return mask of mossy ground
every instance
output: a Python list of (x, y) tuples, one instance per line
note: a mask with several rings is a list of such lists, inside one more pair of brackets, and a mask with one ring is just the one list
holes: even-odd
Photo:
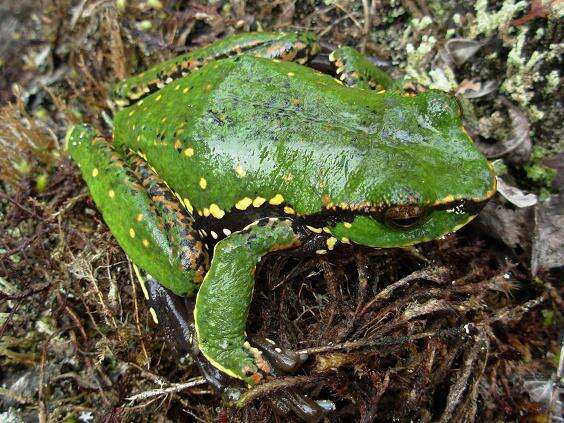
[[(557, 1), (436, 1), (432, 0), (300, 1), (88, 1), (27, 0), (0, 4), (0, 324), (0, 421), (24, 421), (288, 421), (274, 416), (262, 391), (252, 404), (239, 411), (222, 407), (191, 362), (175, 356), (153, 324), (127, 260), (102, 221), (80, 177), (62, 148), (65, 131), (72, 123), (87, 122), (109, 135), (106, 117), (112, 115), (107, 97), (113, 83), (154, 63), (237, 31), (307, 28), (321, 35), (325, 43), (353, 45), (365, 52), (396, 77), (410, 76), (409, 87), (433, 86), (457, 92), (463, 99), (467, 127), (476, 141), (495, 157), (507, 183), (532, 191), (553, 204), (559, 197), (563, 115), (561, 101), (562, 5)], [(559, 336), (562, 326), (562, 263), (538, 256), (539, 247), (549, 242), (537, 225), (552, 208), (537, 206), (520, 209), (499, 197), (487, 216), (454, 235), (407, 250), (377, 251), (358, 249), (351, 257), (301, 259), (268, 257), (260, 268), (249, 328), (312, 356), (297, 378), (283, 379), (279, 386), (266, 387), (266, 394), (296, 384), (314, 397), (333, 400), (338, 408), (329, 421), (546, 421), (558, 401), (554, 386), (560, 352)], [(127, 397), (161, 388), (168, 391), (131, 402)], [(183, 390), (173, 383), (192, 381), (194, 386)], [(546, 387), (546, 395), (537, 395), (534, 387)]]

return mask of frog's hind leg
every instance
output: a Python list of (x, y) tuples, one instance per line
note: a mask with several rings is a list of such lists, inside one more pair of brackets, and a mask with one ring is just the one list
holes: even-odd
[(366, 57), (353, 48), (345, 46), (346, 47), (340, 47), (335, 50), (329, 55), (329, 59), (335, 67), (335, 72), (340, 80), (348, 86), (361, 88), (372, 89), (379, 91), (391, 89), (395, 86), (395, 82), (387, 73), (380, 69), (375, 65)]
[(186, 75), (198, 69), (211, 61), (246, 54), (254, 55), (260, 57), (293, 61), (304, 63), (320, 50), (315, 35), (307, 33), (261, 32), (263, 33), (245, 33), (228, 37), (217, 41), (207, 46), (176, 57), (155, 66), (118, 84), (113, 91), (113, 97), (118, 106), (124, 107), (152, 93), (173, 81)]
[(185, 296), (194, 294), (208, 267), (208, 256), (204, 245), (191, 225), (193, 219), (189, 211), (184, 209), (160, 179), (148, 167), (144, 161), (134, 155), (120, 157), (106, 140), (86, 125), (80, 125), (70, 130), (67, 139), (68, 150), (80, 168), (84, 179), (88, 185), (92, 196), (106, 223), (122, 248), (135, 264), (152, 275), (166, 287), (178, 295)]

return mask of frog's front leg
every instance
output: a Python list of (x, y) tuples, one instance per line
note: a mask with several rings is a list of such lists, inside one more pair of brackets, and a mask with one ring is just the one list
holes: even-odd
[(335, 65), (337, 77), (348, 86), (362, 88), (380, 90), (387, 90), (393, 88), (395, 84), (394, 80), (385, 72), (380, 69), (375, 65), (366, 57), (353, 48), (345, 46), (346, 47), (340, 47), (335, 50), (329, 55), (329, 60)]
[(259, 370), (265, 373), (271, 373), (270, 365), (259, 350), (251, 346), (246, 338), (246, 323), (253, 292), (256, 265), (264, 255), (272, 251), (296, 247), (301, 243), (299, 235), (293, 230), (291, 221), (286, 219), (266, 218), (255, 222), (243, 230), (232, 234), (216, 244), (210, 268), (204, 279), (197, 296), (194, 315), (199, 347), (206, 358), (215, 366), (231, 376), (252, 384), (258, 383), (262, 377)]

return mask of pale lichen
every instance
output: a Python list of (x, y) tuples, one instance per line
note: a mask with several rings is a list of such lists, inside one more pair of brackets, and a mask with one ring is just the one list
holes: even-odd
[(499, 10), (495, 11), (488, 11), (489, 5), (489, 0), (477, 0), (474, 7), (476, 12), (475, 21), (475, 25), (471, 25), (469, 29), (469, 38), (475, 38), (481, 35), (488, 37), (494, 34), (503, 37), (509, 31), (511, 22), (516, 14), (524, 9), (529, 5), (529, 1), (522, 1), (516, 2), (513, 0), (505, 0)]
[(406, 44), (407, 59), (406, 70), (406, 76), (415, 80), (419, 83), (425, 85), (430, 85), (432, 81), (429, 75), (425, 71), (426, 65), (429, 61), (430, 55), (437, 41), (435, 37), (431, 35), (431, 36), (424, 35), (421, 40), (421, 43), (416, 47), (411, 43)]

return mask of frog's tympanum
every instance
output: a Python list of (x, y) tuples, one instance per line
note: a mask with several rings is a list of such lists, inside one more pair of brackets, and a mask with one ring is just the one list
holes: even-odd
[[(214, 386), (220, 389), (226, 374), (252, 385), (303, 360), (289, 352), (280, 360), (270, 342), (248, 342), (245, 326), (253, 291), (255, 269), (262, 256), (274, 251), (291, 250), (300, 254), (326, 255), (348, 243), (381, 248), (399, 247), (432, 240), (459, 229), (473, 219), (495, 191), (495, 177), (491, 166), (472, 142), (461, 123), (461, 110), (455, 97), (433, 89), (418, 95), (403, 92), (397, 83), (358, 52), (345, 46), (330, 53), (331, 75), (306, 66), (321, 51), (313, 34), (256, 33), (234, 36), (162, 63), (117, 85), (114, 102), (122, 108), (115, 116), (113, 138), (110, 142), (85, 125), (74, 126), (67, 135), (68, 150), (80, 168), (94, 200), (110, 230), (130, 258), (150, 306), (150, 312), (179, 349), (199, 355), (202, 370)], [(192, 307), (188, 299), (196, 296)]]

